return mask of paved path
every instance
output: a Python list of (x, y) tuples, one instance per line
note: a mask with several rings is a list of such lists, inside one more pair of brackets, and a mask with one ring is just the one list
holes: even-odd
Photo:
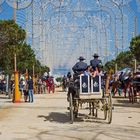
[[(49, 94), (35, 95), (35, 103), (20, 103), (14, 104), (8, 99), (4, 96), (0, 96), (0, 140), (140, 140), (140, 103), (134, 104), (133, 105), (125, 101), (120, 98), (114, 100), (114, 104), (113, 119), (112, 124), (108, 124), (103, 121), (96, 120), (78, 119), (73, 123), (75, 124), (70, 124), (67, 108), (68, 104), (66, 100), (66, 93), (58, 92), (54, 94)], [(80, 110), (81, 112), (84, 110)]]

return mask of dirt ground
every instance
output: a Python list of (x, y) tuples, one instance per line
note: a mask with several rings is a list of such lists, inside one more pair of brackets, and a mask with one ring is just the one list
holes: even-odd
[(69, 110), (67, 110), (68, 104), (66, 97), (66, 93), (58, 91), (53, 94), (42, 94), (34, 95), (34, 103), (24, 103), (23, 101), (20, 103), (12, 103), (8, 97), (4, 95), (0, 95), (0, 140), (140, 140), (140, 102), (133, 104), (129, 103), (127, 99), (122, 98), (118, 97), (119, 98), (113, 98), (113, 103), (114, 107), (113, 114), (113, 119), (111, 124), (107, 124), (107, 121), (103, 120), (95, 119), (86, 119), (86, 114), (90, 113), (86, 110), (85, 109), (87, 105), (86, 103), (79, 111), (80, 114), (73, 124), (70, 124)]

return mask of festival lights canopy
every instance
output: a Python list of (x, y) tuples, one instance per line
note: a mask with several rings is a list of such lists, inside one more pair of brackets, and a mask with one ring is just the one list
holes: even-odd
[[(31, 45), (35, 52), (37, 57), (44, 65), (48, 65), (54, 73), (62, 71), (66, 71), (70, 70), (77, 60), (78, 56), (84, 56), (88, 64), (94, 53), (98, 53), (104, 63), (116, 57), (120, 52), (125, 51), (129, 49), (129, 43), (131, 39), (134, 35), (137, 35), (139, 31), (138, 24), (139, 19), (138, 14), (140, 11), (140, 0), (5, 0), (8, 5), (12, 7), (14, 2), (18, 3), (17, 4), (17, 23), (26, 29), (27, 35), (27, 40)], [(133, 3), (135, 3), (137, 9), (133, 9)], [(0, 3), (1, 7), (4, 0), (1, 0)]]

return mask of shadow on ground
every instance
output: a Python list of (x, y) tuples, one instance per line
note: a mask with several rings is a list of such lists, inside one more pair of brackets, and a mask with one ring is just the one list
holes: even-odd
[(117, 99), (117, 102), (113, 103), (113, 106), (124, 107), (129, 107), (136, 108), (140, 108), (140, 101), (137, 100), (137, 101), (133, 103), (129, 102), (129, 100)]
[[(46, 121), (55, 122), (62, 123), (66, 123), (71, 122), (70, 119), (69, 113), (65, 113), (55, 112), (51, 112), (48, 116), (42, 115), (38, 115), (38, 118), (43, 118), (45, 122)], [(75, 121), (76, 122), (83, 121), (83, 119), (79, 118), (75, 118), (74, 122)]]

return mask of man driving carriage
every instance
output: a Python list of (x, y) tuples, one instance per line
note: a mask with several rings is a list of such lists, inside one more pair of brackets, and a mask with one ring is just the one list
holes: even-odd
[(103, 88), (102, 85), (102, 79), (105, 81), (104, 77), (102, 78), (103, 75), (104, 75), (102, 71), (103, 66), (102, 65), (101, 60), (98, 59), (99, 56), (97, 54), (93, 56), (97, 58), (90, 61), (91, 66), (90, 64), (89, 66), (82, 60), (86, 60), (82, 57), (79, 57), (79, 62), (78, 62), (73, 66), (72, 70), (74, 71), (74, 75), (70, 82), (68, 89), (67, 99), (69, 103), (68, 111), (69, 110), (70, 110), (70, 114), (71, 122), (73, 123), (74, 118), (76, 118), (78, 117), (78, 113), (79, 105), (83, 106), (81, 105), (84, 103), (88, 103), (89, 107), (89, 115), (97, 117), (97, 110), (101, 109), (105, 112), (104, 115), (104, 119), (106, 119), (107, 117), (107, 113), (108, 111), (108, 123), (111, 123), (112, 115), (112, 109), (111, 96), (110, 92), (107, 97), (105, 94), (106, 92), (105, 89), (105, 85), (103, 82)]
[(87, 63), (83, 62), (85, 59), (85, 58), (81, 56), (77, 59), (79, 59), (79, 62), (78, 62), (74, 65), (72, 69), (74, 73), (75, 73), (79, 74), (84, 72), (87, 68)]
[(99, 58), (98, 60), (99, 56), (96, 52), (93, 56), (95, 58), (91, 60), (90, 61), (90, 66), (95, 70), (98, 65), (101, 64), (102, 64), (102, 62)]
[(84, 73), (84, 72), (87, 68), (87, 63), (83, 62), (85, 59), (85, 58), (81, 56), (77, 59), (80, 61), (76, 63), (72, 68), (73, 72), (74, 72), (73, 79), (70, 81), (69, 82), (68, 94), (68, 98), (66, 99), (69, 99), (69, 94), (72, 93), (73, 93), (73, 97), (78, 97), (78, 91), (80, 87), (79, 79), (79, 75), (83, 73)]
[(70, 82), (68, 92), (68, 96), (69, 98), (69, 94), (72, 93), (73, 93), (73, 97), (77, 97), (79, 98), (80, 81), (80, 77), (81, 73), (83, 75), (90, 75), (91, 77), (95, 77), (97, 75), (101, 75), (102, 71), (102, 66), (103, 68), (101, 60), (98, 59), (99, 55), (98, 57), (98, 54), (94, 54), (94, 59), (90, 61), (90, 66), (87, 65), (87, 63), (83, 62), (85, 59), (85, 58), (81, 56), (77, 59), (79, 59), (79, 62), (76, 63), (72, 68), (72, 69), (74, 73), (73, 77), (73, 81)]

